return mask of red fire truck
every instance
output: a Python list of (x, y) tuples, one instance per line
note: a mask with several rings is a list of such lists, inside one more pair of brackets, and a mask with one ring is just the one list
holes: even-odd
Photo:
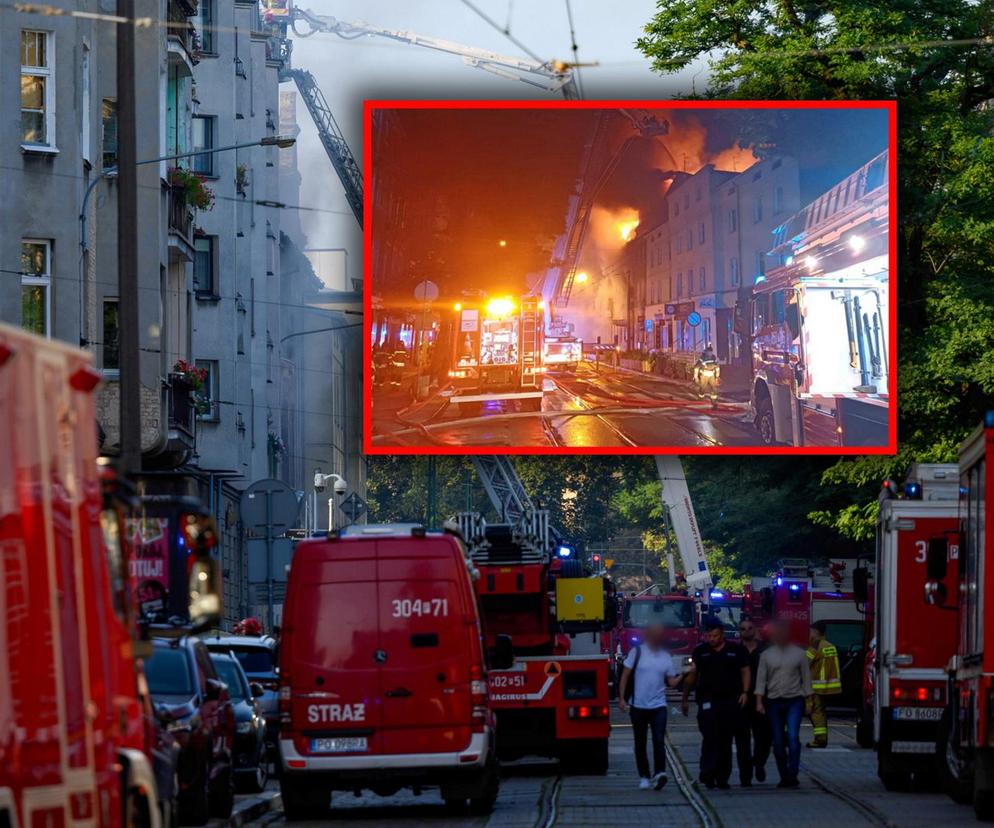
[(994, 573), (988, 563), (994, 559), (994, 526), (992, 522), (991, 493), (994, 488), (994, 410), (986, 414), (984, 423), (961, 445), (959, 459), (959, 524), (957, 533), (942, 532), (929, 538), (926, 553), (926, 603), (944, 609), (958, 609), (958, 641), (948, 665), (948, 684), (936, 747), (936, 763), (947, 791), (957, 802), (973, 802), (978, 819), (994, 820), (994, 649), (984, 643), (993, 636), (994, 615), (984, 610), (994, 602)]
[(452, 330), (453, 356), (449, 373), (452, 389), (449, 399), (451, 403), (465, 406), (498, 400), (520, 400), (523, 406), (541, 410), (544, 376), (543, 353), (544, 302), (538, 296), (524, 296), (516, 298), (507, 296), (490, 298), (478, 303), (455, 303)]
[(694, 597), (684, 593), (670, 592), (660, 585), (654, 585), (640, 593), (622, 597), (620, 601), (620, 610), (613, 633), (612, 650), (616, 675), (620, 677), (621, 665), (629, 650), (642, 641), (644, 629), (654, 623), (661, 623), (665, 626), (667, 638), (665, 646), (672, 655), (676, 666), (682, 671), (686, 671), (689, 667), (692, 652), (700, 642), (700, 615), (698, 602)]
[(718, 589), (712, 589), (708, 594), (708, 600), (706, 605), (702, 607), (702, 611), (722, 621), (726, 637), (733, 638), (738, 638), (738, 627), (743, 615), (748, 614), (751, 603), (751, 597), (748, 592), (736, 593)]
[[(922, 606), (921, 598), (929, 541), (935, 537), (953, 537), (958, 527), (959, 476), (956, 464), (920, 464), (913, 466), (901, 495), (889, 480), (882, 488), (877, 524), (872, 625), (875, 646), (866, 681), (872, 689), (872, 709), (868, 711), (878, 758), (878, 774), (887, 790), (907, 789), (913, 774), (928, 779), (938, 773), (935, 750), (937, 731), (946, 698), (946, 665), (956, 646), (956, 614), (936, 605)], [(866, 601), (871, 596), (856, 578), (856, 591)]]
[(517, 524), (487, 524), (478, 513), (461, 513), (456, 519), (472, 560), (480, 574), (475, 583), (484, 635), (490, 657), (488, 678), (491, 705), (496, 715), (497, 753), (505, 761), (527, 755), (558, 757), (565, 770), (604, 774), (608, 769), (609, 705), (609, 654), (601, 652), (601, 633), (614, 625), (615, 600), (610, 582), (599, 576), (585, 576), (581, 562), (555, 554), (546, 511), (534, 510), (525, 513)]
[[(0, 324), (0, 488), (0, 825), (160, 825), (156, 783), (150, 755), (154, 737), (140, 663), (135, 659), (143, 644), (134, 640), (138, 628), (128, 586), (129, 549), (123, 524), (132, 499), (109, 467), (98, 467), (93, 391), (100, 379), (84, 352)], [(193, 565), (189, 577), (207, 574), (207, 583), (216, 584), (216, 574)]]
[(888, 441), (888, 291), (889, 273), (888, 244), (889, 200), (888, 153), (884, 151), (774, 230), (774, 246), (768, 257), (770, 265), (741, 296), (737, 306), (736, 331), (751, 339), (752, 366), (751, 407), (762, 442), (814, 446), (886, 445)]

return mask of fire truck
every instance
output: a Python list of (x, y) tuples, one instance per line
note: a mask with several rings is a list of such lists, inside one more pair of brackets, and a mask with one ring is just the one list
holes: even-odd
[(545, 510), (529, 510), (515, 523), (488, 524), (479, 513), (461, 513), (455, 518), (471, 559), (479, 574), (475, 582), (483, 631), (489, 657), (488, 680), (491, 706), (496, 716), (497, 748), (500, 759), (509, 760), (528, 755), (557, 757), (566, 771), (605, 774), (608, 768), (609, 706), (609, 654), (601, 652), (601, 634), (615, 624), (616, 603), (611, 582), (600, 576), (586, 576), (582, 563), (574, 557), (571, 547), (563, 546), (558, 554)]
[[(150, 647), (140, 639), (128, 583), (130, 550), (126, 540), (125, 521), (134, 497), (109, 466), (98, 463), (93, 391), (100, 379), (87, 353), (0, 324), (0, 490), (0, 825), (160, 825), (153, 751), (155, 735), (139, 656)], [(216, 591), (186, 588), (193, 617), (209, 623), (219, 616)], [(199, 551), (188, 572), (189, 584), (217, 585), (217, 572), (200, 563)]]
[[(951, 537), (957, 532), (959, 480), (956, 464), (919, 464), (912, 467), (902, 492), (889, 480), (882, 488), (877, 522), (872, 625), (875, 644), (873, 660), (866, 668), (872, 672), (872, 734), (878, 757), (878, 774), (887, 790), (907, 790), (913, 774), (927, 778), (937, 775), (935, 747), (938, 726), (946, 700), (945, 667), (956, 646), (956, 614), (936, 605), (921, 606), (921, 585), (924, 579), (929, 541), (934, 537)], [(856, 590), (866, 601), (870, 597), (857, 577)]]
[(957, 610), (957, 642), (947, 666), (948, 681), (936, 745), (936, 763), (945, 788), (956, 802), (972, 802), (978, 819), (994, 820), (994, 649), (984, 644), (994, 636), (992, 614), (984, 609), (994, 601), (994, 573), (988, 563), (994, 559), (994, 526), (992, 522), (991, 493), (994, 488), (994, 410), (986, 414), (984, 421), (961, 445), (959, 455), (959, 502), (957, 532), (940, 532), (927, 539), (925, 597), (927, 605), (945, 610)]
[(774, 246), (767, 258), (770, 262), (751, 287), (742, 289), (736, 312), (736, 331), (751, 339), (752, 377), (750, 403), (756, 427), (764, 444), (782, 443), (799, 446), (882, 446), (888, 443), (888, 286), (889, 280), (888, 237), (889, 214), (888, 153), (884, 151), (774, 230)]
[(701, 641), (699, 603), (695, 597), (684, 593), (672, 592), (660, 585), (653, 585), (642, 592), (621, 598), (617, 622), (612, 637), (615, 676), (620, 677), (623, 661), (632, 647), (641, 643), (645, 628), (655, 623), (664, 624), (666, 637), (665, 646), (672, 656), (676, 667), (683, 672), (689, 669), (692, 652)]
[(518, 400), (525, 407), (540, 411), (543, 397), (544, 373), (543, 356), (544, 302), (539, 296), (524, 296), (516, 298), (505, 296), (486, 299), (479, 303), (456, 302), (452, 327), (453, 356), (449, 373), (452, 389), (449, 395), (450, 403), (465, 406), (499, 400)]
[(547, 370), (554, 370), (560, 368), (572, 371), (576, 370), (582, 358), (583, 341), (573, 336), (557, 336), (548, 335), (544, 336), (543, 356), (544, 364)]
[(843, 692), (835, 703), (856, 708), (860, 701), (865, 641), (865, 605), (857, 600), (858, 596), (854, 588), (854, 578), (866, 578), (855, 573), (866, 568), (859, 559), (829, 559), (826, 566), (813, 567), (807, 559), (790, 558), (781, 560), (771, 580), (770, 613), (770, 617), (788, 620), (792, 640), (800, 646), (807, 646), (810, 625), (816, 621), (824, 621), (827, 626), (826, 637), (838, 648)]
[(750, 597), (746, 592), (738, 593), (730, 592), (720, 589), (713, 589), (709, 591), (707, 603), (704, 608), (706, 614), (718, 618), (723, 624), (726, 637), (733, 638), (738, 638), (738, 627), (743, 615), (749, 615)]

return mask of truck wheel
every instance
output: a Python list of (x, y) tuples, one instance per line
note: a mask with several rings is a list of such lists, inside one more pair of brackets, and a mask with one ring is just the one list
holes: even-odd
[(234, 788), (230, 764), (216, 776), (210, 791), (209, 800), (209, 811), (211, 816), (221, 818), (226, 820), (230, 818), (234, 803)]
[(872, 710), (863, 705), (857, 717), (856, 728), (856, 740), (858, 745), (863, 748), (873, 748), (873, 717)]
[(878, 754), (878, 776), (885, 789), (890, 792), (908, 791), (911, 786), (911, 772), (903, 771), (894, 770), (889, 767), (886, 756)]
[(973, 798), (973, 787), (972, 772), (959, 752), (955, 742), (956, 734), (952, 725), (953, 708), (947, 706), (944, 710), (939, 729), (936, 750), (936, 765), (943, 789), (949, 797), (959, 804), (969, 804)]
[(319, 785), (310, 784), (308, 779), (288, 778), (285, 773), (280, 779), (281, 797), (285, 816), (288, 821), (298, 821), (323, 818), (330, 808), (330, 792)]
[(776, 435), (774, 414), (772, 404), (768, 397), (762, 396), (757, 403), (757, 413), (755, 421), (756, 428), (764, 445), (773, 445), (776, 441)]
[(994, 790), (988, 789), (975, 788), (973, 795), (973, 805), (976, 818), (981, 821), (994, 821)]

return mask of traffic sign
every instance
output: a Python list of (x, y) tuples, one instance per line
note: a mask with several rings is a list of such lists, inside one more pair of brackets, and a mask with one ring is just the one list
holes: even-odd
[(425, 280), (417, 284), (414, 292), (416, 300), (420, 302), (429, 303), (433, 302), (438, 298), (439, 292), (438, 286), (433, 281)]
[(367, 507), (366, 503), (356, 492), (352, 492), (343, 502), (340, 507), (344, 515), (348, 518), (350, 523), (354, 523), (365, 514)]
[(687, 315), (687, 322), (690, 326), (695, 327), (701, 324), (702, 318), (700, 314), (695, 311), (692, 312)]
[(665, 305), (665, 315), (678, 318), (685, 318), (695, 310), (695, 303), (692, 301), (687, 302), (669, 303)]

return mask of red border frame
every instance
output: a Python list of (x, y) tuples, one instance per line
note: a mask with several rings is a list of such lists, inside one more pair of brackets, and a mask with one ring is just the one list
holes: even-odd
[(431, 99), (427, 100), (365, 100), (363, 108), (364, 184), (364, 219), (363, 248), (364, 298), (363, 353), (366, 367), (372, 364), (372, 349), (368, 325), (372, 323), (372, 181), (373, 157), (371, 121), (376, 109), (603, 109), (633, 107), (665, 110), (680, 109), (881, 109), (888, 114), (889, 180), (889, 260), (891, 273), (889, 287), (889, 320), (888, 445), (874, 447), (708, 446), (618, 446), (570, 447), (536, 446), (377, 446), (372, 443), (371, 375), (364, 370), (363, 391), (363, 450), (368, 455), (469, 455), (473, 454), (620, 455), (836, 455), (892, 455), (897, 453), (897, 282), (894, 277), (897, 255), (897, 105), (895, 100), (858, 101), (792, 101), (602, 100), (563, 101), (517, 100), (476, 100), (456, 101)]

